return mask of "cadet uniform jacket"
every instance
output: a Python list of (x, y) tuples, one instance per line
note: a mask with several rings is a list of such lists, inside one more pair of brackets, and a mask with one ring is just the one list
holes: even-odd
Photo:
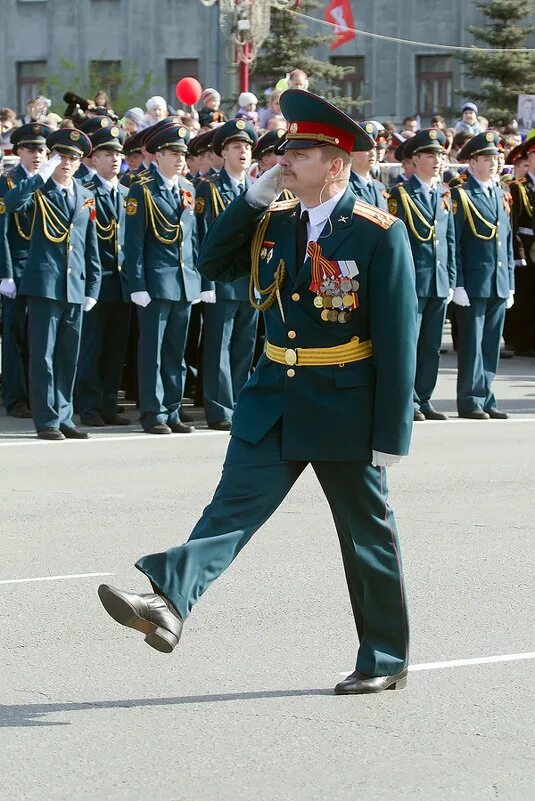
[(5, 204), (5, 196), (18, 182), (27, 178), (27, 174), (20, 164), (6, 175), (0, 176), (0, 279), (9, 278), (14, 279), (17, 286), (19, 286), (28, 256), (30, 245), (30, 238), (33, 214), (29, 212), (8, 213)]
[(96, 174), (91, 183), (87, 184), (86, 188), (93, 193), (95, 199), (97, 239), (102, 271), (102, 282), (100, 291), (99, 300), (109, 303), (122, 301), (130, 302), (126, 277), (126, 273), (123, 269), (124, 263), (125, 203), (128, 192), (125, 187), (117, 184), (117, 197), (114, 205), (110, 192), (105, 188)]

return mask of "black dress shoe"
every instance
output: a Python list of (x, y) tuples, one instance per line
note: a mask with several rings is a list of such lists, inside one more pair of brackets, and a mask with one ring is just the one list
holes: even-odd
[(90, 434), (80, 431), (77, 427), (60, 426), (60, 432), (68, 439), (77, 439), (84, 440), (89, 439)]
[(339, 695), (346, 694), (364, 694), (377, 693), (388, 689), (392, 690), (405, 688), (407, 681), (407, 667), (404, 670), (396, 674), (386, 676), (370, 677), (363, 674), (356, 670), (340, 683), (335, 686), (334, 693)]
[(121, 426), (127, 426), (132, 424), (131, 420), (127, 417), (118, 413), (112, 413), (110, 414), (103, 414), (102, 417), (104, 423), (108, 425)]
[(12, 406), (8, 411), (8, 415), (14, 417), (14, 418), (27, 419), (31, 418), (32, 416), (30, 409), (25, 401), (19, 401)]
[(126, 407), (123, 405), (117, 405), (117, 410), (116, 408), (117, 413), (122, 413), (126, 412)]
[(499, 356), (501, 360), (502, 359), (510, 359), (514, 358), (515, 354), (514, 350), (509, 348), (503, 348), (500, 352)]
[(184, 407), (181, 407), (179, 411), (180, 418), (183, 423), (195, 423), (196, 417), (191, 411), (187, 411)]
[(420, 411), (414, 411), (414, 421), (425, 421), (426, 417), (424, 413)]
[(171, 434), (171, 428), (165, 423), (158, 423), (145, 429), (145, 433), (154, 434)]
[(114, 620), (124, 626), (132, 628), (145, 634), (145, 642), (158, 651), (165, 653), (171, 653), (178, 643), (182, 632), (183, 622), (173, 606), (163, 596), (154, 593), (144, 594), (129, 593), (110, 586), (106, 584), (101, 584), (98, 589), (98, 595), (105, 609)]
[(461, 418), (477, 420), (486, 420), (490, 418), (490, 415), (481, 409), (475, 409), (471, 411), (464, 413), (459, 413), (459, 417)]
[(169, 425), (169, 427), (173, 433), (192, 433), (195, 431), (195, 427), (193, 425), (189, 425), (183, 422), (174, 423)]
[(446, 414), (437, 411), (433, 408), (423, 411), (426, 420), (447, 420), (448, 418)]
[(105, 427), (105, 422), (103, 418), (100, 414), (95, 412), (96, 413), (90, 413), (83, 415), (82, 414), (80, 418), (82, 424), (89, 427)]
[(503, 412), (495, 408), (490, 410), (489, 409), (488, 414), (491, 419), (503, 419), (501, 420), (509, 419), (509, 415), (505, 412)]
[(209, 424), (208, 426), (210, 429), (218, 431), (230, 431), (232, 424), (230, 420), (222, 420)]
[(58, 429), (53, 427), (49, 427), (37, 431), (37, 437), (46, 440), (64, 440), (65, 438), (64, 434)]

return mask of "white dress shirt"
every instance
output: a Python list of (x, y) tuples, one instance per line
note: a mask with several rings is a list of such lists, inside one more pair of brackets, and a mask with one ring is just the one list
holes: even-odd
[(178, 188), (178, 175), (174, 176), (173, 179), (170, 179), (165, 176), (158, 170), (157, 171), (163, 181), (164, 185), (167, 190), (172, 191)]
[(307, 225), (307, 233), (308, 235), (307, 244), (311, 241), (317, 241), (327, 221), (334, 210), (337, 204), (346, 191), (345, 188), (328, 200), (315, 207), (307, 208), (301, 201), (300, 206), (300, 215), (306, 210), (309, 215), (309, 221)]
[(118, 179), (115, 175), (111, 180), (107, 180), (97, 173), (99, 179), (105, 189), (109, 192), (113, 189), (117, 189), (118, 185)]
[(76, 196), (75, 192), (74, 183), (72, 179), (69, 185), (65, 186), (52, 179), (54, 182), (58, 190), (62, 193), (66, 190), (69, 196), (70, 201), (74, 203)]

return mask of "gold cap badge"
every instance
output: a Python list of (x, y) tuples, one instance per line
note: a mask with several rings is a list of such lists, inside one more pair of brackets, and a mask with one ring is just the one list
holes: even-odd
[(72, 132), (71, 130), (70, 137), (71, 141), (78, 141), (80, 138), (80, 132), (75, 130), (73, 130)]
[(110, 125), (110, 121), (108, 117), (103, 117), (100, 122), (101, 127), (107, 127)]
[(236, 121), (235, 125), (237, 130), (244, 130), (246, 126), (246, 123), (244, 122), (245, 121), (240, 119)]

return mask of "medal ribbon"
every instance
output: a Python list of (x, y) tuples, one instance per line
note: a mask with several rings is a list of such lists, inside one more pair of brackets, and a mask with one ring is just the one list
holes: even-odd
[(311, 260), (311, 282), (309, 289), (313, 292), (320, 293), (321, 289), (321, 283), (324, 277), (333, 278), (339, 278), (341, 275), (340, 269), (337, 263), (328, 260), (323, 256), (320, 245), (314, 241), (308, 242), (307, 251), (306, 251)]

